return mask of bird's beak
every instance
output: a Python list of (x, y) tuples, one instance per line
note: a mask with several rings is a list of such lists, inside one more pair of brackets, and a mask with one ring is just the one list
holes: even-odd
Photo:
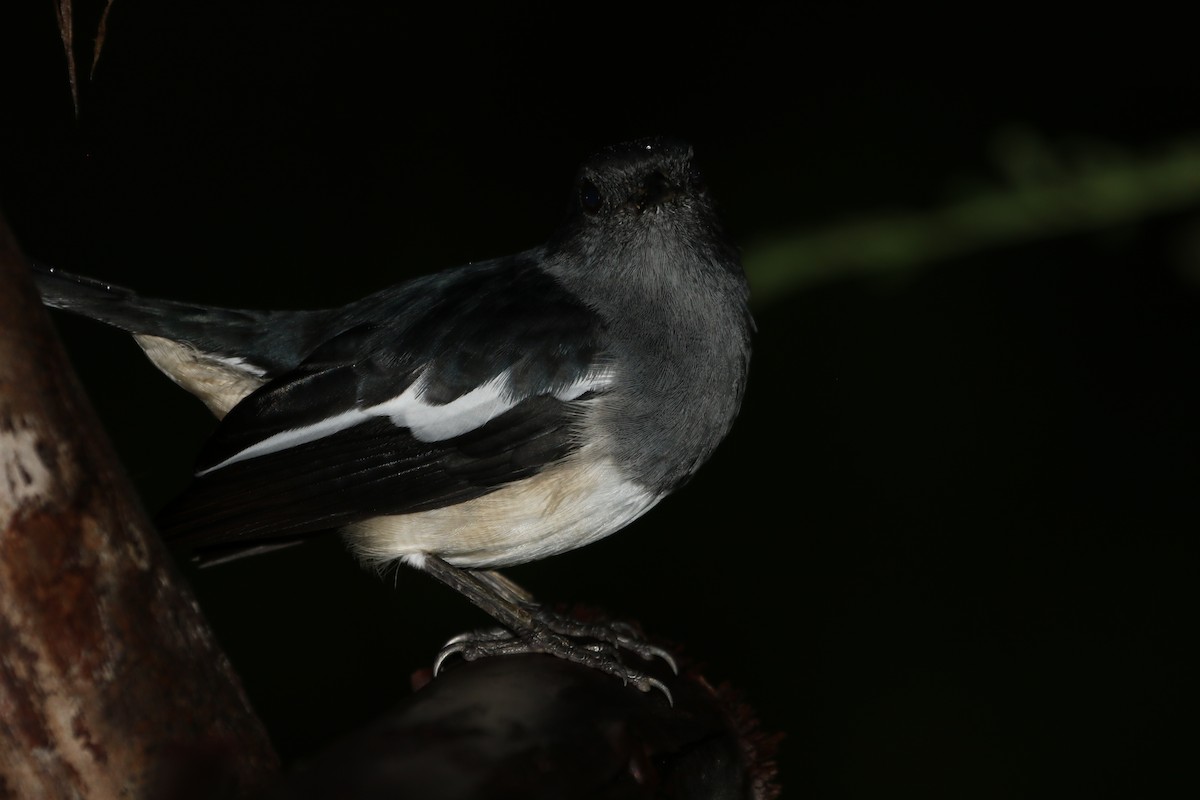
[(655, 171), (647, 176), (636, 195), (629, 201), (639, 214), (649, 209), (656, 209), (675, 197), (678, 193), (678, 188), (671, 183), (661, 171)]

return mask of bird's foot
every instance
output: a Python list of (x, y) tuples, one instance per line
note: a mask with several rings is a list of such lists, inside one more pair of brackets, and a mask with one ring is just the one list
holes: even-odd
[(580, 620), (573, 616), (554, 612), (539, 606), (531, 609), (536, 621), (555, 633), (577, 640), (590, 640), (604, 643), (619, 651), (629, 651), (648, 661), (657, 658), (665, 662), (674, 674), (678, 675), (678, 665), (669, 651), (647, 641), (639, 629), (630, 623), (610, 620), (591, 622)]
[(633, 626), (621, 622), (601, 623), (583, 622), (539, 608), (533, 611), (536, 624), (529, 629), (518, 634), (504, 628), (485, 629), (461, 634), (448, 641), (435, 659), (433, 670), (435, 677), (448, 657), (457, 655), (469, 661), (492, 656), (538, 653), (547, 654), (605, 672), (642, 691), (660, 690), (673, 705), (671, 692), (663, 682), (643, 671), (629, 667), (621, 660), (620, 653), (624, 649), (645, 659), (662, 658), (677, 675), (678, 670), (674, 659), (666, 649), (647, 643)]

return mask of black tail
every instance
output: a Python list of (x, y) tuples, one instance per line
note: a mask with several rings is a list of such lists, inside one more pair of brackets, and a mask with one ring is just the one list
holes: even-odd
[(292, 368), (306, 356), (320, 336), (321, 323), (330, 315), (324, 311), (270, 311), (229, 309), (144, 297), (127, 288), (35, 263), (33, 269), (35, 280), (47, 306), (90, 318), (131, 333), (156, 336), (191, 345), (203, 352), (243, 358), (269, 373), (278, 373)]
[(67, 311), (91, 318), (133, 333), (145, 333), (162, 336), (156, 321), (164, 317), (170, 303), (166, 301), (147, 301), (128, 289), (36, 263), (32, 265), (34, 277), (45, 304), (50, 307)]

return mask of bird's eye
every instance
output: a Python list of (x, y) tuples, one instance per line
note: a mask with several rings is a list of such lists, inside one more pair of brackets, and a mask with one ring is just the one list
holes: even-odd
[(703, 189), (705, 184), (703, 174), (697, 166), (691, 165), (689, 168), (689, 179), (692, 187), (698, 190)]
[(581, 182), (580, 189), (580, 203), (585, 212), (592, 214), (596, 213), (600, 208), (602, 204), (602, 197), (600, 191), (590, 180), (585, 179)]

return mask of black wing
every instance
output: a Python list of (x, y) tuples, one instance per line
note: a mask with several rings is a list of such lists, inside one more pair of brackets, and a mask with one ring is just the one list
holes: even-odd
[[(200, 458), (197, 480), (160, 515), (160, 526), (168, 539), (200, 548), (231, 544), (252, 548), (380, 515), (414, 512), (462, 502), (544, 469), (577, 448), (581, 403), (603, 391), (607, 376), (598, 317), (528, 261), (519, 259), (471, 268), (413, 289), (411, 285), (376, 295), (347, 311), (341, 332), (316, 349), (302, 365), (255, 391), (228, 413)], [(448, 430), (429, 430), (389, 410), (397, 398), (418, 396), (423, 419), (450, 409), (474, 391), (493, 399), (491, 415), (473, 411), (456, 415)]]
[(376, 418), (331, 436), (233, 464), (200, 477), (160, 514), (159, 523), (168, 539), (194, 548), (236, 543), (250, 546), (327, 530), (376, 516), (425, 510), (473, 499), (512, 481), (534, 474), (568, 454), (576, 445), (572, 427), (579, 418), (566, 403), (544, 396), (529, 399), (471, 432), (445, 441), (424, 444), (386, 418)]

